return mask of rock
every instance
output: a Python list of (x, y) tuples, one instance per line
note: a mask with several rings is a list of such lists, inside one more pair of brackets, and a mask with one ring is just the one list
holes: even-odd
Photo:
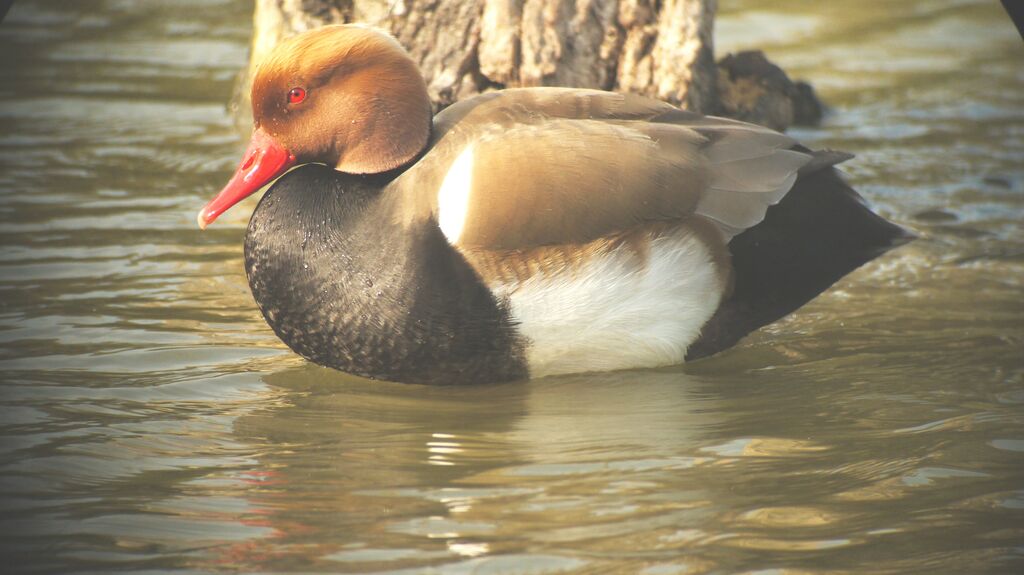
[(793, 82), (782, 69), (768, 60), (764, 53), (758, 50), (729, 54), (718, 62), (718, 81), (720, 113), (730, 117), (759, 124), (782, 131), (794, 124), (813, 125), (819, 123), (823, 114), (823, 107), (809, 84), (802, 82)]

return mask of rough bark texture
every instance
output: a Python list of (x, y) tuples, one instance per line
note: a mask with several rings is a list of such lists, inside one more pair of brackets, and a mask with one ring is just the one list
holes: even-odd
[(421, 67), (437, 110), (457, 100), (492, 89), (521, 86), (568, 86), (632, 92), (649, 95), (698, 112), (725, 114), (783, 129), (795, 120), (814, 117), (801, 111), (810, 105), (793, 103), (810, 89), (792, 83), (781, 70), (768, 62), (759, 52), (742, 54), (715, 65), (712, 34), (717, 0), (256, 0), (254, 35), (250, 69), (240, 82), (236, 101), (247, 107), (248, 82), (257, 63), (282, 38), (330, 23), (361, 22), (387, 29), (402, 43)]

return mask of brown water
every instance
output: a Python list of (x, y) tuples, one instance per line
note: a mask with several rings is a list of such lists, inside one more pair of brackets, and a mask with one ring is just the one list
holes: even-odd
[(251, 201), (203, 234), (195, 228), (194, 213), (227, 179), (239, 155), (239, 140), (224, 105), (246, 57), (250, 7), (241, 0), (21, 2), (0, 26), (0, 528), (4, 572), (110, 573), (291, 572), (592, 573), (1009, 573), (1024, 570), (1024, 46), (997, 3), (985, 0), (819, 2), (722, 0), (718, 52), (759, 45), (794, 75), (812, 80), (834, 109), (823, 127), (794, 132), (807, 143), (857, 152), (847, 169), (853, 182), (884, 214), (919, 231), (922, 239), (862, 269), (789, 319), (763, 330), (720, 357), (673, 369), (592, 375), (458, 389), (372, 383), (308, 365), (279, 345), (250, 300), (241, 262), (241, 243)]

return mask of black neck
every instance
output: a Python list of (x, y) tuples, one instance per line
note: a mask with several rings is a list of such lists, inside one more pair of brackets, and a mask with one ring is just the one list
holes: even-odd
[(412, 224), (399, 223), (379, 192), (387, 179), (345, 175), (321, 164), (300, 167), (280, 179), (264, 196), (251, 219), (245, 245), (246, 268), (253, 294), (270, 327), (296, 352), (317, 363), (367, 377), (414, 382), (455, 383), (523, 377), (526, 370), (506, 312), (457, 251), (450, 247), (432, 219)]

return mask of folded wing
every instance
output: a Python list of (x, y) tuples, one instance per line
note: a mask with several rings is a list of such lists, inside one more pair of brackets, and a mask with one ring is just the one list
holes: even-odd
[(413, 211), (427, 211), (437, 219), (451, 244), (470, 249), (525, 249), (536, 246), (586, 242), (648, 222), (684, 219), (698, 214), (715, 223), (726, 241), (763, 220), (768, 207), (780, 201), (792, 187), (800, 169), (812, 159), (809, 154), (791, 149), (796, 143), (789, 137), (765, 128), (731, 120), (693, 114), (647, 98), (605, 92), (553, 89), (509, 90), (472, 99), (445, 110), (435, 120), (435, 141), (431, 153), (395, 183), (400, 188), (415, 181), (416, 187), (403, 190)]

